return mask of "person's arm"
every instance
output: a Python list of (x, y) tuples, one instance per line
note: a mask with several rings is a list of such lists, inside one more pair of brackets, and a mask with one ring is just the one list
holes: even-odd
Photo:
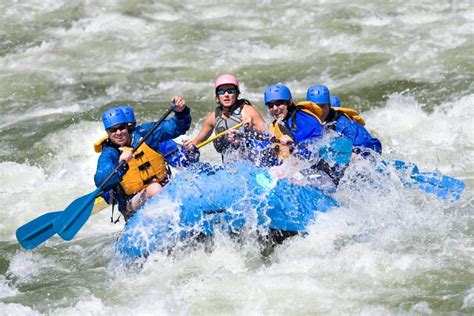
[[(298, 111), (295, 117), (296, 121), (296, 130), (292, 130), (293, 135), (295, 144), (291, 152), (299, 158), (302, 159), (311, 159), (316, 155), (315, 148), (318, 146), (314, 145), (323, 137), (324, 133), (324, 127), (319, 120), (312, 116), (301, 111)], [(288, 122), (288, 129), (293, 125), (291, 118)]]
[(357, 145), (362, 147), (371, 149), (380, 154), (382, 153), (382, 145), (379, 139), (372, 136), (370, 134), (365, 127), (362, 126), (357, 123), (353, 123), (358, 127), (358, 133), (355, 142), (357, 141), (361, 145)]
[(185, 140), (183, 143), (183, 147), (184, 147), (188, 150), (192, 150), (195, 146), (204, 141), (208, 139), (212, 134), (215, 124), (215, 112), (210, 112), (206, 117), (203, 123), (203, 125), (197, 136), (192, 140)]
[[(102, 183), (113, 171), (119, 162), (119, 152), (115, 148), (104, 146), (103, 150), (98, 160), (97, 169), (94, 178), (94, 180), (96, 187), (99, 187)], [(126, 167), (119, 169), (103, 188), (103, 191), (107, 191), (112, 189), (119, 184), (124, 174), (126, 173), (127, 169)]]
[(382, 152), (382, 145), (380, 141), (376, 138), (371, 136), (365, 127), (342, 116), (341, 116), (337, 122), (336, 127), (336, 131), (347, 137), (352, 140), (354, 148), (353, 150), (356, 154), (361, 151), (361, 147), (370, 149), (380, 153)]
[(262, 116), (252, 105), (246, 104), (242, 110), (242, 122), (244, 126), (238, 129), (230, 128), (228, 132), (228, 141), (236, 145), (237, 147), (242, 138), (247, 141), (252, 139), (263, 138), (266, 130), (266, 122)]
[[(172, 118), (162, 122), (149, 137), (146, 141), (146, 143), (152, 146), (157, 146), (160, 142), (172, 139), (177, 137), (186, 133), (189, 128), (191, 124), (191, 120), (190, 109), (186, 105), (185, 101), (180, 97), (176, 96), (171, 99), (171, 102), (176, 103), (175, 114)], [(142, 125), (141, 136), (149, 130), (154, 124), (149, 123)]]
[(251, 128), (260, 133), (264, 133), (265, 131), (266, 123), (263, 117), (260, 113), (254, 106), (246, 104), (243, 109), (242, 111), (243, 121), (250, 120), (250, 124)]

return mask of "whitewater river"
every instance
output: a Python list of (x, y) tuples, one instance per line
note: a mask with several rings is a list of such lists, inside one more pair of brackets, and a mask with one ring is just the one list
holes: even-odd
[[(354, 315), (466, 315), (474, 313), (474, 84), (474, 6), (471, 0), (393, 1), (364, 0), (352, 1), (202, 1), (38, 0), (22, 1), (4, 0), (0, 1), (0, 253), (0, 315), (198, 315), (221, 314), (240, 315), (305, 314)], [(361, 182), (358, 190), (343, 184), (336, 196), (342, 206), (319, 217), (306, 238), (296, 237), (284, 243), (267, 257), (261, 257), (257, 243), (236, 244), (224, 236), (218, 236), (213, 253), (197, 249), (177, 257), (154, 254), (139, 273), (120, 270), (113, 262), (113, 244), (124, 223), (110, 224), (110, 210), (94, 215), (70, 243), (56, 236), (33, 251), (24, 251), (15, 239), (16, 228), (44, 213), (61, 210), (78, 197), (94, 190), (93, 177), (98, 156), (92, 146), (104, 133), (99, 117), (111, 102), (132, 101), (139, 121), (149, 121), (162, 116), (172, 95), (182, 95), (192, 109), (193, 125), (184, 140), (196, 134), (206, 113), (215, 107), (212, 80), (226, 71), (237, 75), (241, 82), (242, 96), (250, 100), (268, 120), (267, 109), (262, 105), (265, 86), (281, 81), (289, 86), (296, 100), (303, 100), (308, 86), (319, 83), (326, 84), (345, 106), (360, 110), (369, 130), (382, 140), (385, 158), (415, 162), (423, 171), (438, 171), (465, 181), (466, 187), (460, 200), (451, 203), (416, 189), (409, 190), (395, 181), (385, 184), (383, 192)], [(219, 157), (210, 144), (202, 149), (202, 161), (219, 162)]]

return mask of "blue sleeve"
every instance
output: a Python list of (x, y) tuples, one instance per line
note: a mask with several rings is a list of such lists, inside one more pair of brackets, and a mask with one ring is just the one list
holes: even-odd
[(167, 163), (174, 167), (187, 167), (194, 163), (199, 161), (200, 155), (199, 149), (194, 150), (192, 151), (188, 151), (174, 141), (172, 140), (167, 140), (159, 144), (158, 149), (165, 157)]
[(294, 137), (294, 142), (299, 143), (305, 141), (317, 139), (322, 138), (324, 129), (323, 125), (314, 117), (299, 110), (296, 114), (296, 130), (291, 130), (292, 123), (292, 119), (290, 118), (287, 123), (287, 127), (290, 129)]
[(308, 114), (301, 111), (296, 112), (296, 130), (292, 130), (292, 117), (287, 122), (287, 126), (291, 131), (293, 135), (296, 146), (294, 152), (298, 157), (305, 159), (310, 159), (313, 157), (313, 153), (310, 149), (314, 143), (316, 141), (322, 138), (324, 133), (324, 128), (320, 121), (314, 117)]
[(355, 151), (360, 151), (360, 147), (368, 148), (377, 152), (380, 153), (382, 152), (382, 146), (380, 140), (376, 138), (371, 136), (365, 127), (357, 123), (350, 120), (346, 116), (341, 115), (338, 119), (336, 125), (336, 131), (343, 135), (352, 140)]
[[(149, 137), (146, 141), (147, 144), (152, 147), (158, 148), (160, 142), (166, 141), (177, 137), (181, 135), (185, 134), (190, 127), (191, 123), (191, 119), (190, 110), (188, 106), (181, 112), (176, 112), (173, 118), (163, 121), (155, 130)], [(136, 128), (136, 133), (143, 137), (151, 128), (155, 124), (151, 122)], [(138, 137), (134, 137), (133, 146), (135, 146), (138, 142)]]
[[(96, 187), (99, 187), (106, 178), (112, 173), (119, 162), (119, 152), (115, 148), (108, 146), (104, 146), (101, 155), (99, 156), (96, 173), (95, 174), (94, 179)], [(126, 172), (126, 167), (118, 169), (114, 175), (103, 188), (103, 191), (107, 191), (112, 189), (119, 184), (123, 176)]]

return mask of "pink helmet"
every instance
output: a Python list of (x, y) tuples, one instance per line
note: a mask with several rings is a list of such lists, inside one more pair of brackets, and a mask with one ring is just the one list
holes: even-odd
[(224, 74), (217, 77), (214, 84), (216, 90), (220, 85), (229, 84), (236, 86), (239, 90), (239, 83), (236, 77), (230, 74)]

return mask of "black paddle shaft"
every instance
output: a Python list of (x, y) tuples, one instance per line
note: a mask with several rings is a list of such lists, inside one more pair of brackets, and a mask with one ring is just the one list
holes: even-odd
[[(150, 129), (140, 140), (137, 145), (133, 148), (131, 152), (134, 153), (156, 129), (168, 116), (175, 108), (177, 106), (173, 103), (172, 103), (169, 108), (159, 120), (155, 122), (153, 126)], [(122, 167), (127, 164), (127, 162), (123, 160), (122, 160), (109, 175), (100, 185), (97, 190), (101, 192), (102, 194), (102, 189), (107, 183), (117, 172)]]

